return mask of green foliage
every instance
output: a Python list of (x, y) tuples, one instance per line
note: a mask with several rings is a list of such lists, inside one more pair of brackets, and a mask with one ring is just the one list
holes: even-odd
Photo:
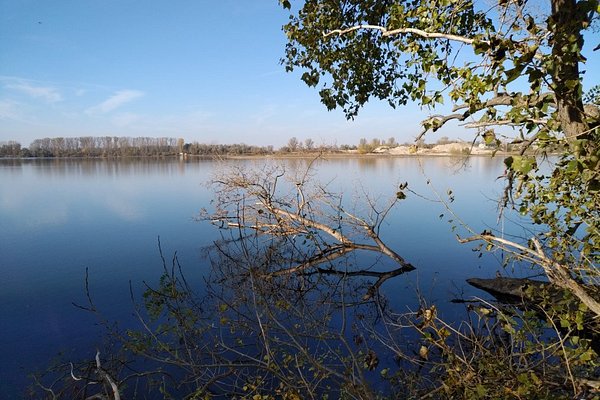
[(600, 85), (596, 85), (588, 91), (584, 97), (584, 101), (587, 103), (597, 105), (595, 106), (600, 106)]
[[(428, 391), (434, 398), (505, 399), (521, 398), (534, 399), (556, 399), (569, 398), (572, 389), (563, 383), (570, 380), (569, 373), (575, 370), (581, 375), (593, 374), (599, 360), (597, 355), (590, 347), (592, 341), (578, 337), (581, 332), (574, 327), (564, 328), (561, 334), (550, 339), (548, 332), (554, 329), (553, 323), (544, 324), (540, 318), (540, 307), (517, 313), (511, 308), (498, 308), (485, 304), (471, 307), (469, 321), (456, 328), (437, 318), (425, 318), (426, 312), (432, 308), (424, 308), (420, 313), (421, 321), (415, 325), (421, 332), (423, 340), (422, 346), (428, 349), (424, 369), (429, 369), (435, 382), (433, 391)], [(564, 307), (569, 307), (571, 303), (565, 300)], [(567, 343), (566, 336), (571, 338)]]
[[(539, 17), (539, 11), (524, 3), (499, 2), (494, 12), (503, 17), (496, 19), (489, 17), (492, 13), (471, 1), (459, 0), (416, 1), (410, 2), (353, 0), (340, 3), (321, 0), (304, 1), (299, 11), (290, 15), (290, 21), (284, 28), (289, 40), (283, 62), (288, 70), (303, 69), (302, 80), (309, 86), (318, 87), (322, 101), (328, 109), (341, 107), (349, 118), (354, 117), (362, 106), (372, 98), (384, 100), (394, 107), (414, 101), (428, 107), (443, 103), (445, 97), (460, 105), (464, 113), (454, 117), (461, 120), (480, 112), (479, 122), (488, 124), (510, 121), (522, 126), (528, 131), (536, 128), (536, 121), (544, 120), (549, 125), (568, 123), (561, 111), (562, 105), (546, 94), (553, 92), (574, 104), (577, 112), (583, 113), (578, 65), (583, 59), (581, 53), (581, 32), (589, 27), (589, 22), (598, 5), (597, 1), (566, 2), (549, 18)], [(438, 130), (441, 124), (425, 124), (426, 129)]]
[[(418, 29), (444, 29), (454, 35), (484, 34), (490, 22), (483, 12), (476, 12), (472, 6), (460, 1), (440, 1), (424, 3), (402, 4), (386, 1), (355, 1), (340, 4), (326, 1), (306, 1), (297, 16), (292, 17), (285, 29), (290, 41), (286, 53), (285, 65), (289, 70), (299, 67), (306, 70), (302, 79), (310, 86), (318, 86), (322, 80), (326, 82), (320, 92), (323, 103), (330, 109), (341, 106), (349, 117), (356, 115), (358, 109), (372, 97), (386, 100), (393, 106), (404, 104), (410, 100), (418, 100), (425, 104), (439, 103), (444, 100), (439, 91), (427, 92), (427, 85), (422, 73), (434, 72), (449, 82), (456, 78), (458, 71), (447, 65), (444, 60), (452, 53), (452, 48), (446, 43), (435, 41), (405, 40), (401, 36), (381, 37), (379, 31), (359, 30), (343, 35), (324, 37), (324, 33), (361, 24), (368, 24), (382, 26), (389, 30), (408, 26)], [(455, 18), (456, 7), (466, 10), (459, 18)]]
[[(580, 65), (586, 61), (582, 52), (584, 34), (599, 11), (599, 1), (551, 1), (548, 15), (543, 15), (529, 2), (499, 1), (488, 9), (469, 0), (403, 1), (350, 1), (306, 0), (297, 12), (291, 12), (289, 23), (284, 28), (289, 39), (283, 64), (289, 70), (302, 69), (304, 83), (317, 88), (327, 109), (342, 108), (348, 118), (353, 118), (364, 104), (374, 98), (386, 101), (393, 107), (412, 101), (431, 109), (448, 98), (453, 104), (454, 114), (433, 116), (423, 121), (423, 133), (440, 130), (449, 120), (470, 121), (469, 126), (483, 129), (481, 135), (486, 145), (500, 142), (490, 127), (503, 124), (515, 127), (518, 133), (512, 143), (521, 145), (521, 153), (505, 159), (507, 184), (503, 204), (515, 208), (540, 230), (502, 249), (512, 258), (530, 262), (560, 286), (570, 289), (561, 297), (547, 296), (541, 309), (536, 310), (556, 333), (560, 345), (553, 347), (529, 329), (539, 317), (525, 313), (517, 321), (506, 314), (498, 314), (500, 327), (515, 341), (510, 350), (527, 349), (526, 353), (541, 357), (553, 368), (556, 356), (570, 369), (591, 372), (596, 364), (596, 353), (580, 334), (596, 328), (591, 324), (581, 292), (599, 300), (597, 286), (600, 282), (600, 129), (599, 90), (596, 86), (585, 97)], [(444, 347), (440, 332), (423, 331), (427, 344), (420, 349), (431, 358), (431, 346), (440, 348), (447, 381), (443, 387), (448, 397), (483, 398), (545, 398), (555, 396), (538, 371), (520, 370), (483, 346), (472, 356), (471, 371), (452, 369), (456, 347)], [(498, 386), (495, 382), (506, 382), (498, 371), (508, 370), (512, 385)], [(497, 245), (487, 238), (487, 250), (494, 250)], [(561, 330), (568, 331), (569, 343), (562, 340)], [(562, 353), (546, 354), (560, 348)]]
[[(579, 65), (584, 59), (581, 53), (582, 32), (589, 28), (589, 22), (598, 8), (598, 1), (558, 2), (549, 18), (542, 18), (525, 4), (500, 1), (495, 11), (504, 18), (492, 20), (471, 1), (441, 0), (433, 2), (351, 1), (340, 3), (318, 0), (308, 0), (284, 28), (289, 40), (284, 61), (287, 70), (304, 69), (303, 80), (310, 86), (321, 86), (322, 100), (328, 108), (342, 107), (349, 118), (355, 116), (360, 107), (373, 97), (386, 100), (394, 107), (414, 100), (425, 106), (431, 106), (448, 96), (460, 112), (447, 117), (430, 118), (423, 122), (424, 129), (437, 131), (450, 119), (476, 118), (476, 127), (508, 123), (519, 128), (521, 137), (514, 140), (522, 144), (522, 151), (533, 149), (565, 152), (549, 174), (542, 173), (534, 155), (516, 155), (505, 159), (510, 187), (516, 182), (514, 197), (520, 201), (518, 208), (535, 222), (550, 227), (545, 239), (559, 259), (593, 256), (591, 267), (596, 268), (598, 248), (598, 193), (600, 189), (598, 133), (599, 110), (588, 107), (584, 110)], [(499, 143), (493, 131), (487, 129), (482, 135), (486, 144)], [(591, 106), (598, 103), (597, 86), (585, 97)], [(369, 152), (373, 148), (363, 139), (358, 151)], [(473, 51), (469, 54), (458, 54), (466, 45)], [(573, 236), (580, 227), (587, 234)], [(430, 83), (429, 77), (436, 77), (437, 84)]]
[(522, 213), (529, 216), (534, 223), (545, 226), (544, 234), (541, 238), (546, 245), (552, 258), (565, 265), (578, 266), (572, 271), (582, 279), (595, 281), (598, 276), (598, 265), (600, 258), (600, 172), (597, 159), (600, 155), (600, 139), (598, 130), (594, 130), (587, 139), (573, 140), (567, 145), (571, 152), (561, 157), (550, 175), (529, 173), (532, 167), (526, 161), (507, 163), (508, 168), (517, 174), (519, 181), (519, 187), (516, 193)]
[[(538, 238), (551, 249), (550, 258), (562, 263), (581, 279), (591, 280), (597, 275), (599, 225), (600, 158), (599, 135), (600, 112), (596, 106), (599, 91), (596, 87), (585, 97), (589, 103), (584, 109), (579, 64), (586, 60), (581, 53), (582, 36), (598, 8), (598, 0), (554, 2), (549, 17), (541, 17), (527, 3), (499, 2), (494, 11), (503, 17), (495, 20), (471, 1), (449, 0), (401, 2), (352, 0), (340, 3), (321, 0), (308, 0), (284, 27), (289, 39), (284, 62), (288, 70), (305, 69), (303, 80), (310, 86), (321, 86), (322, 101), (330, 108), (341, 107), (350, 118), (372, 97), (387, 100), (393, 107), (414, 100), (425, 106), (431, 106), (448, 96), (460, 112), (446, 117), (436, 116), (423, 121), (424, 130), (438, 130), (450, 119), (476, 118), (475, 127), (508, 124), (518, 127), (521, 136), (514, 141), (522, 144), (522, 153), (506, 159), (508, 186), (505, 204), (514, 199), (519, 210), (547, 230)], [(562, 152), (559, 161), (543, 170), (535, 155), (557, 150)], [(487, 144), (498, 141), (493, 131), (486, 130), (482, 137)], [(358, 148), (366, 152), (369, 148), (365, 140)], [(472, 50), (463, 56), (465, 47)], [(437, 78), (434, 85), (429, 77)], [(583, 264), (585, 273), (581, 269), (577, 264)]]

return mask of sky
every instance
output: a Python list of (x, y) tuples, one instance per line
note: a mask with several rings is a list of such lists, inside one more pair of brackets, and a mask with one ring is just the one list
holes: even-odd
[[(307, 87), (300, 79), (300, 73), (286, 73), (279, 60), (284, 54), (286, 39), (281, 27), (287, 21), (287, 12), (281, 8), (276, 0), (145, 0), (0, 0), (0, 141), (15, 140), (26, 146), (36, 138), (64, 136), (126, 136), (181, 137), (190, 142), (231, 144), (236, 143), (282, 146), (293, 136), (301, 140), (311, 138), (317, 144), (357, 144), (360, 138), (395, 138), (399, 142), (411, 142), (420, 131), (419, 123), (428, 113), (413, 105), (394, 110), (380, 102), (370, 102), (354, 121), (347, 121), (341, 109), (328, 112), (321, 103), (316, 89)], [(443, 132), (444, 136), (471, 139), (472, 133), (454, 125)]]

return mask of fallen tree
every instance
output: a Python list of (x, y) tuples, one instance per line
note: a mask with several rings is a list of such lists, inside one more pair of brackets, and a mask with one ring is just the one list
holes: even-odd
[[(212, 180), (216, 192), (215, 213), (203, 212), (200, 218), (209, 221), (223, 229), (233, 230), (235, 236), (227, 241), (243, 239), (249, 241), (252, 231), (257, 235), (255, 240), (267, 242), (273, 239), (279, 242), (281, 251), (278, 259), (271, 256), (259, 273), (270, 279), (294, 275), (308, 276), (317, 273), (321, 275), (342, 275), (348, 277), (369, 277), (377, 278), (364, 295), (364, 300), (371, 299), (385, 281), (415, 269), (413, 265), (386, 244), (379, 234), (380, 228), (387, 214), (404, 198), (407, 185), (401, 185), (397, 194), (381, 206), (369, 198), (365, 202), (370, 207), (367, 211), (367, 217), (360, 217), (350, 210), (353, 204), (347, 204), (343, 196), (310, 179), (313, 172), (313, 164), (319, 159), (314, 159), (305, 170), (295, 175), (287, 173), (281, 166), (273, 166), (265, 171), (257, 171), (234, 168)], [(348, 270), (346, 265), (341, 269), (335, 264), (336, 260), (356, 251), (376, 253), (386, 256), (395, 264), (395, 268), (381, 271), (372, 268)]]

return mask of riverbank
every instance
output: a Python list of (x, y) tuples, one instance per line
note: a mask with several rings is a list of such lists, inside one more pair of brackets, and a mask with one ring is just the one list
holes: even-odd
[(513, 149), (508, 150), (480, 145), (474, 145), (468, 142), (455, 142), (446, 144), (432, 145), (428, 144), (420, 147), (413, 145), (401, 145), (393, 147), (385, 146), (380, 146), (369, 152), (363, 152), (356, 149), (344, 150), (329, 148), (323, 148), (293, 152), (279, 151), (252, 153), (239, 153), (233, 152), (197, 154), (183, 152), (179, 153), (140, 155), (92, 155), (44, 156), (32, 157), (16, 156), (0, 157), (3, 160), (11, 159), (15, 160), (34, 159), (159, 159), (178, 158), (183, 160), (204, 158), (209, 159), (278, 158), (301, 158), (324, 157), (333, 158), (356, 157), (427, 157), (431, 156), (452, 157), (483, 156), (487, 157), (519, 154), (521, 150)]
[[(491, 157), (495, 155), (499, 156), (502, 155), (519, 154), (519, 151), (503, 151), (488, 147), (474, 146), (470, 143), (462, 142), (460, 143), (452, 143), (440, 145), (428, 145), (425, 147), (402, 145), (394, 147), (382, 146), (375, 149), (371, 152), (365, 153), (358, 150), (338, 150), (334, 151), (327, 149), (321, 151), (283, 152), (277, 152), (265, 155), (224, 155), (221, 157), (230, 158), (246, 158), (261, 157), (284, 158), (301, 158), (321, 156), (330, 158), (357, 157), (421, 157), (436, 156), (447, 157), (486, 156)], [(193, 155), (185, 155), (185, 157), (198, 157)]]

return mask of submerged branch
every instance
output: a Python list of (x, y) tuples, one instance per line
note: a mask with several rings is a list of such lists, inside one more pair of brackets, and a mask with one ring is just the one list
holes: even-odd
[(111, 376), (102, 368), (100, 360), (100, 353), (98, 350), (95, 357), (96, 362), (96, 366), (97, 372), (101, 378), (111, 389), (113, 396), (113, 400), (119, 400), (121, 399), (117, 385)]
[(475, 241), (484, 241), (514, 254), (518, 257), (532, 262), (541, 267), (551, 282), (558, 286), (569, 291), (574, 295), (592, 311), (596, 316), (600, 317), (600, 302), (598, 301), (589, 294), (582, 284), (578, 283), (571, 275), (567, 266), (557, 262), (546, 255), (538, 239), (534, 237), (531, 241), (533, 248), (527, 247), (506, 239), (487, 234), (482, 234), (462, 239), (458, 237), (459, 243), (467, 243)]
[(292, 274), (296, 273), (300, 273), (310, 268), (326, 262), (331, 262), (340, 257), (354, 250), (354, 247), (346, 245), (332, 247), (311, 258), (307, 261), (296, 266), (279, 270), (265, 275), (268, 277), (274, 277)]
[[(375, 223), (370, 223), (365, 219), (350, 213), (344, 208), (340, 196), (308, 180), (308, 171), (298, 180), (291, 180), (293, 186), (287, 195), (280, 195), (281, 190), (275, 190), (277, 182), (284, 175), (267, 171), (250, 172), (238, 170), (212, 181), (219, 186), (217, 213), (205, 218), (212, 222), (220, 223), (222, 227), (230, 227), (238, 230), (239, 249), (244, 252), (243, 258), (250, 258), (246, 251), (250, 248), (260, 250), (266, 242), (250, 242), (260, 240), (255, 236), (245, 235), (244, 230), (254, 231), (268, 238), (281, 238), (296, 252), (300, 252), (300, 257), (289, 252), (280, 244), (276, 244), (273, 250), (279, 254), (276, 260), (267, 254), (269, 267), (261, 270), (260, 276), (267, 279), (295, 274), (300, 275), (312, 274), (308, 270), (323, 271), (348, 276), (372, 276), (378, 278), (364, 298), (372, 298), (383, 282), (393, 277), (416, 268), (387, 245), (379, 236), (378, 228), (397, 200), (392, 202), (382, 211), (377, 211), (375, 202), (367, 202), (377, 217)], [(334, 262), (356, 250), (361, 250), (385, 255), (401, 267), (389, 271), (373, 273), (365, 270), (347, 271), (337, 268)], [(326, 263), (332, 268), (316, 268)], [(239, 258), (231, 256), (231, 260)]]
[(313, 272), (302, 274), (308, 276), (313, 274), (334, 275), (338, 275), (348, 277), (373, 277), (377, 278), (376, 282), (368, 289), (367, 293), (363, 296), (362, 300), (366, 301), (374, 297), (383, 283), (388, 280), (395, 277), (416, 269), (412, 266), (408, 267), (403, 266), (393, 270), (382, 272), (366, 270), (350, 271), (343, 271), (332, 269), (319, 268)]
[(318, 222), (312, 219), (307, 218), (296, 213), (292, 213), (288, 211), (279, 208), (273, 207), (269, 207), (270, 211), (274, 214), (280, 217), (284, 217), (294, 221), (300, 223), (304, 226), (314, 228), (319, 230), (331, 236), (341, 243), (344, 244), (348, 244), (352, 242), (349, 239), (343, 235), (338, 231), (324, 224)]

